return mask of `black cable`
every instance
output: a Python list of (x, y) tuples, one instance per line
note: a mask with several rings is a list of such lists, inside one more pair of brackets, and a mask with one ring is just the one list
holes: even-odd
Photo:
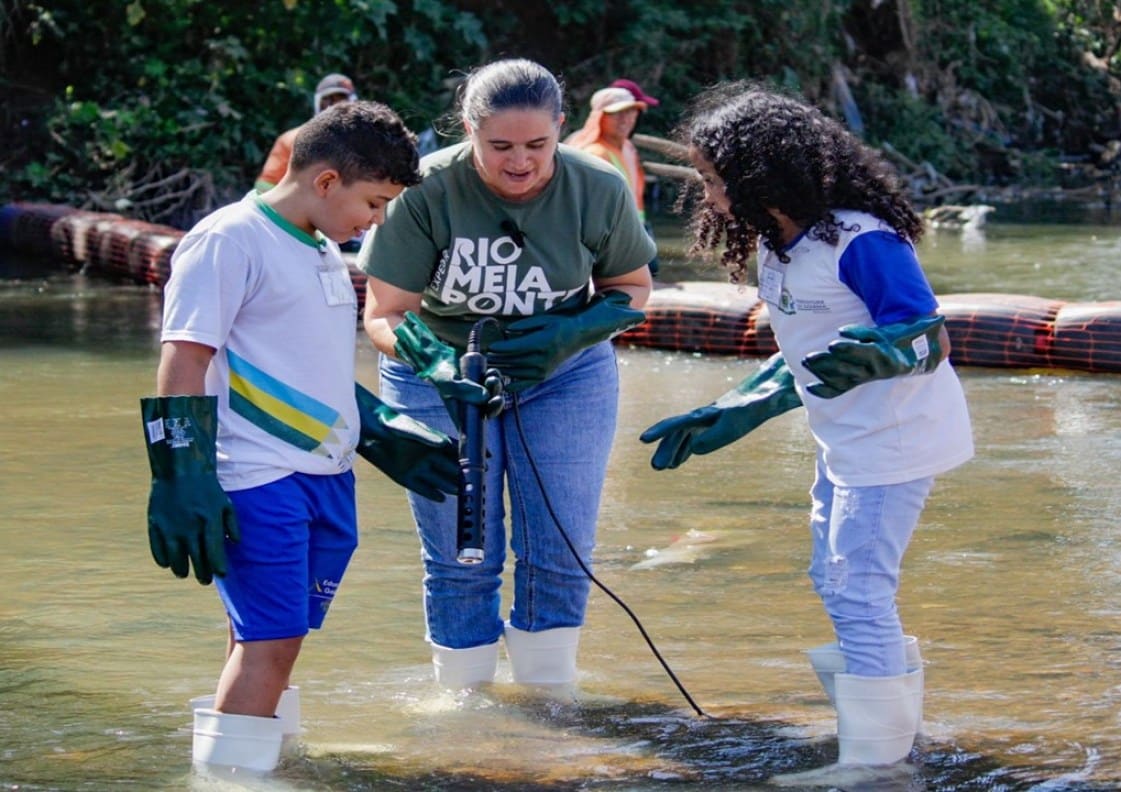
[(515, 421), (520, 441), (537, 483), (547, 510), (572, 555), (582, 570), (595, 585), (621, 607), (631, 619), (652, 652), (674, 684), (696, 713), (701, 717), (713, 718), (700, 708), (672, 670), (655, 645), (637, 616), (627, 604), (596, 577), (583, 561), (555, 512), (549, 498), (542, 478), (531, 453), (526, 439), (521, 421), (517, 395), (513, 394), (512, 402)]

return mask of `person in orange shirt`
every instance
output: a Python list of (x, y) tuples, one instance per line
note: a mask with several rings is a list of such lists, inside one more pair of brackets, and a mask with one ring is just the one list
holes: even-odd
[[(595, 92), (591, 99), (591, 111), (582, 128), (567, 137), (565, 143), (601, 158), (615, 166), (626, 179), (647, 232), (653, 239), (653, 233), (646, 217), (644, 204), (645, 174), (636, 148), (630, 138), (638, 121), (640, 113), (649, 107), (651, 102), (639, 100), (631, 90), (617, 85), (613, 85)], [(656, 256), (650, 263), (651, 273), (657, 275), (658, 261)], [(645, 99), (657, 103), (656, 99), (644, 95)]]
[[(300, 126), (287, 130), (277, 137), (255, 182), (254, 186), (257, 191), (263, 193), (278, 184), (287, 170), (292, 151), (293, 143)], [(330, 107), (341, 102), (353, 101), (358, 98), (352, 80), (344, 74), (333, 73), (326, 76), (318, 83), (313, 99), (313, 116)]]
[[(259, 193), (264, 193), (276, 186), (284, 176), (287, 170), (296, 136), (302, 125), (287, 130), (277, 137), (263, 167), (254, 184), (254, 189)], [(330, 73), (319, 81), (313, 99), (313, 117), (336, 104), (358, 100), (353, 82), (349, 77), (340, 73)], [(340, 248), (343, 252), (354, 253), (360, 248), (362, 237), (361, 235), (340, 244)]]

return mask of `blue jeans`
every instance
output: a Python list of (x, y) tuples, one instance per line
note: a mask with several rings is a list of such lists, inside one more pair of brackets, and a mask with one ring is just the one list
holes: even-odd
[[(509, 545), (515, 557), (512, 606), (509, 618), (514, 627), (530, 632), (583, 625), (590, 581), (576, 561), (549, 511), (550, 506), (583, 562), (590, 570), (600, 498), (616, 426), (618, 406), (618, 370), (611, 342), (601, 342), (571, 357), (543, 382), (514, 396), (507, 393), (507, 407), (498, 418), (486, 421), (487, 459), (483, 563), (465, 566), (456, 560), (457, 509), (454, 497), (441, 504), (408, 492), (422, 547), (427, 640), (454, 650), (495, 643), (503, 633), (500, 590), (507, 549), (506, 497), (510, 506)], [(408, 366), (383, 355), (380, 364), (380, 396), (388, 405), (452, 436), (458, 433), (435, 387), (417, 377)]]
[(834, 627), (848, 673), (863, 676), (893, 676), (905, 673), (903, 631), (896, 604), (902, 559), (934, 482), (933, 476), (890, 486), (844, 487), (832, 483), (826, 476), (819, 454), (811, 498), (812, 557), (808, 573)]

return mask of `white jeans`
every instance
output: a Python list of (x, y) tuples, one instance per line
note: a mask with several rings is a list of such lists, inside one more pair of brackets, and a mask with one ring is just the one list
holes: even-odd
[(895, 676), (905, 673), (903, 631), (896, 604), (901, 562), (934, 481), (932, 476), (889, 486), (841, 487), (828, 480), (819, 455), (814, 483), (811, 489), (812, 507), (811, 517), (812, 557), (808, 573), (831, 621), (849, 673), (860, 676)]

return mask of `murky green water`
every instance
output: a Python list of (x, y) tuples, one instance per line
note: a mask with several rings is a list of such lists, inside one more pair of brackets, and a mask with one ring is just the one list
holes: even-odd
[[(654, 472), (636, 435), (660, 417), (709, 401), (742, 377), (750, 363), (647, 350), (620, 350), (624, 407), (603, 508), (595, 572), (631, 607), (707, 718), (696, 717), (622, 610), (603, 592), (594, 593), (579, 653), (585, 701), (577, 706), (526, 700), (502, 684), (491, 695), (457, 699), (434, 690), (423, 636), (417, 542), (401, 491), (369, 466), (358, 469), (362, 543), (324, 629), (309, 639), (296, 672), (305, 711), (304, 753), (255, 788), (314, 790), (449, 789), (767, 789), (771, 774), (823, 763), (835, 755), (832, 714), (801, 651), (829, 639), (829, 627), (805, 574), (812, 447), (799, 411), (781, 416), (731, 448), (669, 472)], [(211, 691), (224, 652), (224, 618), (215, 593), (154, 566), (143, 529), (148, 477), (136, 401), (154, 385), (159, 294), (75, 276), (36, 277), (32, 268), (0, 282), (0, 541), (0, 789), (77, 790), (219, 788), (191, 776), (188, 698)], [(1112, 789), (1121, 785), (1121, 543), (1115, 522), (1121, 506), (1121, 378), (962, 369), (979, 451), (975, 460), (940, 479), (905, 564), (901, 609), (908, 629), (920, 637), (927, 662), (926, 728), (909, 777), (875, 789)], [(939, 232), (924, 243), (922, 257), (938, 292), (1001, 291), (1074, 299), (1117, 299), (1121, 228), (1105, 225), (1002, 225), (994, 219), (983, 237)], [(376, 384), (374, 353), (357, 338), (360, 379)]]

